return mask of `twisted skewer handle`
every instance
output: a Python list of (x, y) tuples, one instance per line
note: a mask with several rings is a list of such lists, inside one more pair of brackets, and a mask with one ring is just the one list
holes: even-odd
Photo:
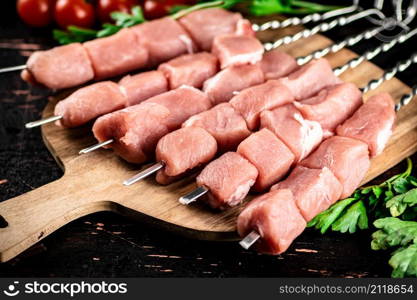
[(274, 42), (269, 43), (265, 43), (264, 47), (268, 51), (283, 45), (289, 44), (298, 40), (302, 38), (306, 38), (314, 35), (321, 32), (325, 32), (339, 26), (343, 26), (348, 24), (359, 19), (366, 17), (373, 14), (377, 14), (379, 17), (384, 18), (383, 13), (377, 9), (370, 9), (357, 13), (347, 17), (343, 16), (329, 22), (322, 23), (316, 26), (311, 29), (306, 29), (299, 32), (293, 35), (286, 36)]
[(399, 111), (402, 107), (408, 105), (415, 96), (417, 96), (417, 85), (415, 85), (414, 87), (413, 85), (411, 92), (407, 94), (404, 94), (401, 98), (399, 102), (395, 105), (395, 111)]
[(299, 65), (302, 65), (314, 59), (320, 58), (330, 53), (335, 53), (339, 51), (343, 48), (355, 45), (361, 41), (370, 39), (376, 35), (384, 29), (383, 27), (378, 27), (363, 32), (357, 35), (349, 37), (342, 41), (331, 45), (323, 49), (317, 50), (310, 54), (306, 56), (298, 57), (296, 60)]
[(301, 18), (297, 17), (293, 17), (286, 19), (282, 21), (274, 20), (270, 21), (260, 24), (253, 24), (252, 27), (254, 31), (258, 32), (267, 30), (272, 29), (277, 29), (284, 28), (292, 26), (303, 25), (307, 24), (311, 22), (315, 22), (324, 21), (330, 18), (353, 12), (358, 9), (358, 5), (353, 5), (348, 7), (328, 12), (323, 14), (315, 13), (307, 15)]
[(335, 76), (338, 76), (350, 68), (354, 68), (366, 60), (370, 60), (377, 56), (378, 54), (387, 52), (391, 49), (396, 45), (401, 44), (408, 40), (410, 38), (417, 34), (417, 28), (405, 34), (401, 35), (387, 43), (384, 43), (372, 50), (365, 52), (364, 54), (349, 61), (345, 64), (339, 67), (334, 69)]
[(393, 78), (397, 73), (405, 71), (407, 68), (413, 64), (417, 63), (417, 53), (416, 51), (409, 59), (402, 61), (398, 63), (392, 68), (384, 72), (384, 73), (380, 78), (369, 81), (369, 82), (366, 86), (361, 89), (363, 93), (365, 93), (371, 90), (373, 90), (380, 86), (382, 83)]

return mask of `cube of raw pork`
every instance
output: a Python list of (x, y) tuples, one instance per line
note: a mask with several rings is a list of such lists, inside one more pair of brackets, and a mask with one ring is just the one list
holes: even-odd
[(178, 129), (184, 121), (188, 119), (191, 116), (207, 110), (211, 108), (211, 103), (207, 96), (201, 91), (191, 87), (187, 86), (183, 86), (181, 87), (153, 97), (143, 102), (144, 103), (156, 103), (165, 106), (170, 112), (168, 127), (172, 130)]
[(301, 160), (311, 153), (321, 142), (323, 137), (323, 132), (319, 123), (314, 121), (305, 120), (293, 104), (287, 104), (287, 105), (279, 107), (271, 111), (265, 111), (261, 113), (260, 121), (261, 123), (261, 128), (268, 128), (288, 146), (295, 155), (295, 163)]
[(351, 195), (363, 179), (370, 166), (369, 153), (367, 145), (361, 141), (350, 138), (338, 136), (333, 136), (324, 141), (311, 155), (304, 160), (300, 162), (300, 165), (310, 168), (321, 169), (325, 167), (329, 168), (343, 186), (343, 191), (340, 198), (345, 198)]
[(240, 236), (244, 237), (254, 230), (262, 237), (256, 243), (256, 247), (260, 252), (270, 254), (280, 254), (286, 251), (296, 237), (302, 233), (306, 226), (306, 222), (296, 206), (292, 192), (287, 189), (278, 189), (262, 195), (252, 200), (244, 209), (240, 214), (237, 221), (237, 229)]
[(258, 175), (257, 169), (247, 160), (237, 153), (233, 152), (227, 152), (207, 165), (202, 171), (197, 178), (197, 186), (203, 186), (209, 189), (208, 198), (208, 204), (213, 208), (223, 209), (225, 208), (234, 206), (242, 202), (248, 192), (255, 182)]
[(307, 222), (314, 218), (319, 213), (325, 210), (338, 200), (342, 192), (342, 186), (333, 173), (326, 167), (319, 169), (312, 169), (301, 166), (297, 166), (290, 174), (287, 179), (273, 186), (270, 190), (284, 189), (288, 189), (292, 191), (296, 204), (304, 218)]
[(169, 17), (165, 17), (140, 24), (129, 28), (131, 30), (135, 33), (141, 45), (148, 50), (149, 56), (149, 66), (155, 66), (170, 59), (186, 53), (193, 53), (196, 48), (194, 43), (188, 34), (178, 22)]
[(391, 96), (387, 93), (381, 93), (371, 97), (354, 113), (352, 117), (347, 120), (337, 128), (337, 135), (344, 136), (360, 140), (368, 144), (371, 157), (373, 157), (381, 153), (384, 149), (392, 133), (393, 127), (395, 122), (396, 116), (394, 108), (394, 102)]
[(265, 190), (278, 181), (286, 174), (294, 162), (295, 156), (287, 146), (268, 129), (263, 129), (255, 133), (254, 133), (240, 143), (236, 151), (251, 162), (257, 169), (259, 173), (254, 188), (255, 190), (260, 192)]
[(179, 23), (184, 27), (201, 50), (207, 51), (211, 50), (213, 40), (216, 36), (225, 34), (236, 33), (238, 30), (238, 24), (242, 17), (239, 13), (233, 13), (220, 8), (209, 8), (207, 9), (195, 11), (186, 15), (179, 20)]
[(291, 56), (275, 48), (274, 50), (264, 53), (263, 57), (260, 63), (260, 65), (264, 73), (266, 80), (274, 79), (278, 79), (282, 77), (286, 76), (295, 71), (299, 67), (295, 59)]
[(220, 152), (225, 152), (231, 150), (235, 150), (239, 143), (246, 138), (250, 134), (245, 121), (241, 115), (235, 111), (233, 107), (228, 103), (222, 103), (206, 111), (193, 116), (183, 123), (182, 127), (200, 127), (206, 130), (216, 139), (218, 146)]
[(100, 116), (125, 107), (127, 100), (126, 96), (122, 92), (118, 84), (110, 81), (104, 81), (85, 86), (77, 90), (65, 99), (61, 100), (55, 107), (54, 114), (57, 116), (63, 116), (56, 124), (64, 127), (76, 127), (84, 124)]
[(296, 100), (300, 100), (305, 99), (314, 95), (324, 88), (334, 85), (342, 82), (339, 78), (335, 76), (331, 67), (329, 63), (326, 59), (317, 59), (319, 60), (314, 60), (301, 67), (297, 70), (286, 77), (278, 79), (291, 90), (294, 95)]
[(119, 81), (119, 85), (122, 91), (127, 97), (127, 106), (136, 105), (149, 98), (163, 93), (168, 91), (168, 84), (167, 80), (162, 72), (156, 71), (150, 71), (132, 75), (128, 75), (124, 77)]
[(137, 163), (142, 163), (153, 158), (155, 147), (160, 138), (169, 132), (168, 126), (170, 111), (164, 106), (154, 103), (141, 103), (141, 104), (129, 107), (103, 116), (97, 119), (93, 126), (93, 134), (100, 143), (113, 138), (113, 143), (109, 144), (106, 148), (111, 148), (120, 156), (128, 162)]
[(94, 71), (89, 57), (84, 47), (79, 43), (73, 43), (68, 45), (56, 47), (45, 51), (37, 51), (30, 56), (26, 64), (28, 68), (22, 72), (22, 79), (30, 82), (31, 83), (35, 82), (45, 86), (51, 89), (62, 89), (76, 86), (91, 80), (94, 78)]
[(214, 105), (225, 102), (227, 102), (238, 92), (248, 87), (265, 82), (264, 81), (264, 76), (261, 68), (257, 65), (245, 65), (241, 66), (236, 66), (227, 68), (221, 71), (211, 78), (206, 81), (203, 86), (203, 91), (207, 94)]
[(169, 82), (170, 89), (174, 89), (179, 87), (182, 85), (188, 85), (197, 88), (201, 88), (206, 80), (216, 74), (218, 70), (218, 60), (214, 55), (206, 52), (200, 52), (202, 53), (191, 54), (187, 54), (180, 56), (160, 65), (158, 70), (164, 73)]
[(254, 130), (258, 128), (260, 122), (259, 117), (262, 111), (270, 110), (289, 103), (293, 102), (294, 98), (290, 90), (286, 86), (275, 80), (270, 80), (265, 83), (247, 88), (243, 90), (237, 95), (230, 100), (230, 104), (244, 117), (250, 130)]
[(342, 123), (354, 113), (362, 103), (362, 93), (353, 83), (342, 83), (329, 87), (325, 88), (318, 93), (317, 95), (300, 102), (294, 102), (294, 104), (301, 113), (305, 119), (318, 122), (322, 127), (326, 137), (334, 134), (336, 127)]
[(165, 164), (164, 173), (169, 176), (176, 176), (207, 162), (213, 158), (217, 152), (217, 143), (214, 137), (204, 129), (199, 127), (186, 127), (174, 131), (161, 138), (158, 143), (156, 149), (156, 160)]
[(230, 34), (228, 35), (222, 35), (215, 37), (212, 47), (212, 53), (219, 58), (221, 68), (223, 69), (227, 67), (239, 65), (250, 64), (254, 64), (261, 61), (264, 52), (264, 48), (257, 38), (252, 36), (239, 35), (235, 34)]
[(144, 48), (134, 33), (129, 29), (123, 29), (115, 34), (107, 37), (95, 39), (84, 43), (84, 46), (87, 51), (93, 66), (95, 74), (95, 79), (99, 79), (98, 80), (115, 76), (125, 73), (129, 71), (145, 67), (148, 63), (149, 55), (147, 49)]

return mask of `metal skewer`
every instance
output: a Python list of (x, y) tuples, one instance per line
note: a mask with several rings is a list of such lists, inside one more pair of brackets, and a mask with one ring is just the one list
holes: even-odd
[(209, 189), (203, 186), (200, 186), (191, 192), (179, 198), (179, 202), (182, 204), (187, 205), (198, 200), (199, 198), (209, 192)]
[(62, 116), (53, 116), (43, 119), (31, 122), (25, 124), (25, 127), (29, 129), (30, 128), (38, 127), (39, 126), (49, 123), (54, 122), (63, 118)]
[[(409, 93), (403, 95), (400, 100), (395, 106), (395, 111), (397, 112), (403, 107), (409, 104), (414, 97), (417, 96), (417, 85), (414, 85)], [(255, 242), (261, 238), (260, 234), (254, 230), (253, 230), (240, 241), (239, 243), (244, 249), (248, 250)], [(367, 86), (370, 85), (371, 81)], [(371, 89), (375, 88), (377, 87), (373, 87)]]
[[(403, 43), (413, 36), (417, 34), (417, 28), (408, 33), (401, 35), (389, 42), (382, 44), (374, 49), (366, 52), (362, 55), (349, 61), (348, 63), (334, 69), (336, 76), (338, 76), (349, 69), (354, 68), (364, 61), (373, 59), (376, 56), (381, 53), (386, 52), (393, 48), (395, 45)], [(331, 52), (333, 53), (338, 51), (344, 47), (340, 46), (346, 44), (352, 45), (360, 41), (368, 35), (373, 35), (380, 31), (383, 28), (379, 27), (368, 31), (366, 31), (354, 37), (348, 38), (340, 43), (334, 44), (328, 47), (314, 52), (310, 55), (302, 57), (296, 59), (298, 63), (303, 64), (315, 58), (319, 58)], [(153, 171), (154, 166), (158, 166), (158, 170), (164, 167), (157, 163), (141, 172), (131, 178), (124, 181), (124, 185), (130, 185), (143, 179), (157, 171)], [(181, 197), (179, 201), (183, 204), (188, 204), (196, 201), (198, 197), (195, 197), (195, 193), (200, 194), (193, 190), (191, 193)], [(205, 195), (203, 193), (199, 196)]]
[(17, 65), (19, 66), (14, 66), (10, 67), (0, 68), (0, 74), (3, 73), (18, 71), (26, 69), (26, 65)]
[(163, 168), (164, 168), (165, 164), (162, 162), (158, 162), (150, 167), (132, 177), (124, 181), (123, 184), (126, 186), (132, 185), (132, 184), (141, 180), (155, 173), (159, 170)]
[(79, 154), (85, 154), (91, 152), (109, 144), (113, 143), (114, 141), (113, 139), (109, 139), (109, 140), (104, 141), (100, 143), (95, 144), (95, 145), (90, 146), (79, 151)]
[(323, 14), (315, 13), (307, 15), (301, 18), (297, 17), (293, 17), (286, 19), (282, 21), (274, 20), (270, 21), (260, 24), (253, 24), (252, 29), (256, 32), (264, 31), (271, 29), (279, 29), (299, 25), (303, 25), (307, 24), (311, 22), (315, 22), (324, 21), (331, 18), (351, 13), (359, 9), (358, 4), (360, 0), (355, 0), (351, 6), (345, 7), (324, 13)]

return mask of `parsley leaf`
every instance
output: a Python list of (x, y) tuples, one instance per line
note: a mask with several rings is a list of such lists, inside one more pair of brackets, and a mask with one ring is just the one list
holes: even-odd
[(405, 246), (410, 243), (417, 243), (417, 222), (411, 221), (404, 221), (394, 217), (388, 217), (379, 219), (374, 222), (374, 226), (380, 230), (377, 231), (372, 234), (373, 239), (371, 243), (371, 248), (374, 250), (386, 249), (390, 247), (399, 246)]
[(392, 275), (391, 276), (395, 278), (399, 278), (408, 277), (412, 276), (417, 277), (417, 244), (413, 244), (407, 247), (397, 249), (392, 255), (391, 260), (390, 258), (389, 263), (393, 269)]
[(361, 200), (352, 205), (347, 209), (346, 213), (337, 219), (332, 225), (332, 231), (338, 231), (342, 233), (348, 232), (352, 233), (356, 232), (356, 228), (363, 229), (368, 229), (368, 220), (366, 208), (363, 201)]
[(411, 206), (417, 205), (417, 189), (413, 189), (406, 192), (405, 192), (394, 197), (388, 201), (386, 203), (386, 207), (389, 208), (391, 215), (395, 217), (399, 216), (404, 213), (404, 211), (409, 207), (413, 207)]

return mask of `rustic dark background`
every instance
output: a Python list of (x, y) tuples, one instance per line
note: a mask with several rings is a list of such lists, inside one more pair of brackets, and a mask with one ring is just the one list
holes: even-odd
[[(206, 242), (186, 239), (110, 213), (98, 213), (75, 221), (56, 232), (12, 261), (0, 265), (0, 276), (47, 277), (51, 276), (62, 277), (139, 277), (144, 276), (163, 277), (299, 277), (329, 276), (338, 277), (386, 277), (390, 275), (387, 253), (370, 251), (370, 232), (348, 235), (330, 234), (323, 236), (311, 230), (304, 232), (285, 254), (277, 257), (265, 256), (241, 249), (236, 243)], [(41, 186), (60, 177), (62, 173), (42, 142), (39, 129), (25, 131), (23, 123), (39, 118), (49, 92), (29, 86), (22, 81), (17, 73), (0, 75), (0, 201), (4, 201)], [(14, 1), (6, 0), (0, 4), (0, 66), (22, 65), (33, 51), (54, 46), (50, 29), (34, 30), (23, 25), (16, 15)], [(390, 67), (399, 59), (408, 57), (416, 48), (416, 38), (386, 55), (379, 56), (374, 62), (384, 68)], [(363, 21), (349, 27), (332, 31), (328, 36), (336, 40), (370, 27), (369, 22)], [(412, 67), (398, 77), (411, 86), (417, 83), (416, 68)], [(379, 44), (378, 40), (370, 40), (352, 49), (361, 53)], [(405, 168), (403, 163), (381, 177), (378, 181)]]

